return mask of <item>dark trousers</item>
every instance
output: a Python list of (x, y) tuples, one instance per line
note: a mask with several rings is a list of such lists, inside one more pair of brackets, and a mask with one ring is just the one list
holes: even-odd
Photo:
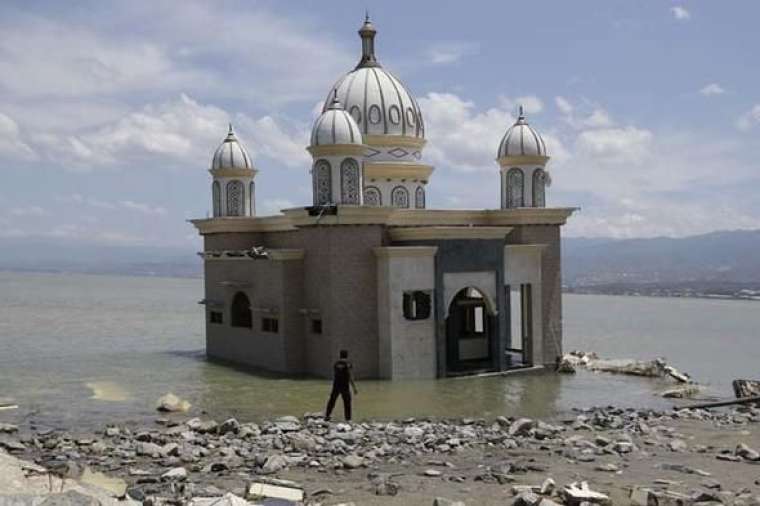
[(348, 387), (344, 388), (333, 387), (327, 404), (325, 417), (329, 419), (334, 408), (338, 396), (341, 396), (343, 403), (345, 420), (351, 420), (352, 413), (351, 408), (351, 394)]

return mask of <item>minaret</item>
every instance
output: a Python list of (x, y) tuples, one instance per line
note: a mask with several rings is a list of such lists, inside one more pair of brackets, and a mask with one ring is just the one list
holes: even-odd
[(331, 104), (316, 120), (312, 130), (310, 145), (307, 149), (313, 157), (312, 173), (313, 191), (313, 205), (320, 206), (337, 204), (344, 205), (363, 205), (364, 167), (364, 154), (366, 147), (363, 142), (363, 136), (355, 120), (347, 113), (334, 92)]
[(518, 119), (506, 132), (500, 143), (497, 154), (497, 161), (500, 167), (501, 191), (501, 209), (529, 207), (545, 207), (545, 190), (549, 180), (545, 168), (550, 158), (547, 153), (545, 142), (539, 133), (528, 124), (522, 106), (520, 106)]
[(228, 134), (214, 154), (209, 172), (212, 176), (212, 195), (213, 217), (250, 217), (255, 216), (255, 188), (254, 177), (258, 171), (253, 166), (249, 154), (237, 138), (230, 123)]

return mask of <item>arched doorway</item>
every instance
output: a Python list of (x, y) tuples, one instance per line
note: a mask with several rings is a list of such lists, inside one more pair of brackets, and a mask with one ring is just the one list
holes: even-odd
[(460, 372), (492, 368), (492, 341), (494, 332), (496, 328), (495, 313), (488, 298), (479, 290), (473, 287), (468, 287), (459, 291), (450, 302), (448, 314), (446, 321), (447, 347), (447, 367), (449, 372)]
[(246, 294), (242, 292), (237, 292), (234, 297), (231, 306), (231, 319), (230, 317), (231, 326), (236, 327), (241, 327), (252, 328), (252, 317), (250, 301)]

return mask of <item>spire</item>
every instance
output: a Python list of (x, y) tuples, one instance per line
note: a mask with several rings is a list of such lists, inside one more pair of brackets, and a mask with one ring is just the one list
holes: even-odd
[(362, 40), (362, 57), (356, 68), (369, 67), (375, 67), (379, 66), (375, 56), (374, 45), (374, 38), (377, 32), (369, 17), (368, 11), (365, 12), (365, 20), (358, 32)]
[(515, 124), (527, 124), (526, 118), (525, 117), (524, 110), (522, 105), (520, 105), (519, 108), (519, 115), (517, 120)]
[(229, 127), (227, 137), (226, 136), (225, 142), (232, 142), (237, 140), (234, 131), (233, 127), (231, 122), (227, 124), (229, 125)]
[(343, 107), (337, 96), (337, 88), (333, 90), (333, 97), (330, 105), (328, 109), (343, 109)]

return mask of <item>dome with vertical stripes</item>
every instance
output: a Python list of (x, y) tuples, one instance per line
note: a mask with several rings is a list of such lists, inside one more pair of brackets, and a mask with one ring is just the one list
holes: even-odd
[(253, 165), (249, 154), (237, 138), (234, 132), (232, 125), (230, 123), (228, 134), (222, 143), (217, 149), (212, 159), (211, 170), (228, 170), (232, 169), (253, 170)]
[(355, 120), (344, 109), (338, 99), (334, 97), (329, 107), (316, 120), (313, 127), (311, 137), (311, 146), (356, 144), (359, 145), (363, 144), (363, 139), (362, 134)]
[(328, 110), (335, 94), (348, 112), (353, 118), (364, 135), (390, 135), (424, 139), (425, 131), (421, 110), (413, 96), (399, 80), (389, 72), (382, 68), (376, 59), (374, 49), (375, 29), (368, 16), (359, 32), (362, 42), (362, 56), (356, 67), (338, 80), (330, 90), (323, 106), (323, 111)]
[(513, 126), (508, 129), (501, 141), (498, 149), (497, 160), (505, 157), (524, 156), (548, 156), (545, 143), (540, 134), (527, 123), (522, 107), (520, 107), (519, 117)]

